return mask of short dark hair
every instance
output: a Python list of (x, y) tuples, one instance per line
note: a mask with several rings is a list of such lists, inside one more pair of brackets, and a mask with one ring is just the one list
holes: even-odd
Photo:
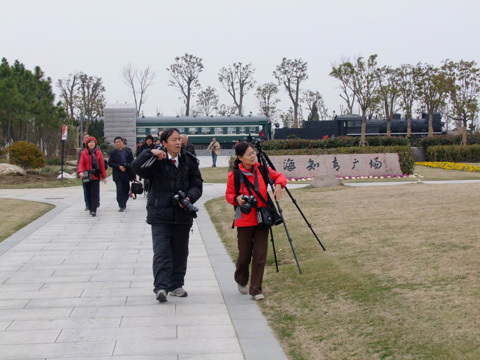
[(161, 143), (163, 143), (163, 141), (167, 141), (170, 136), (175, 132), (179, 133), (180, 135), (180, 131), (176, 128), (168, 128), (163, 131), (160, 138)]
[(120, 136), (118, 136), (114, 138), (114, 142), (118, 139), (122, 140), (122, 142), (124, 142), (123, 138)]

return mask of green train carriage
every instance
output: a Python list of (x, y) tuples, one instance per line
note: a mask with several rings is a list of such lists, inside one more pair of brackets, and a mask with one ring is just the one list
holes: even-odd
[(189, 136), (189, 142), (195, 145), (202, 145), (207, 146), (211, 141), (214, 136), (220, 144), (228, 148), (234, 144), (239, 137), (243, 141), (247, 138), (249, 134), (255, 139), (259, 138), (262, 131), (267, 138), (271, 140), (271, 125), (268, 121), (266, 116), (250, 116), (196, 116), (156, 117), (137, 117), (136, 122), (136, 143), (143, 139), (146, 135), (151, 134), (156, 138), (158, 131), (162, 129), (174, 127), (178, 129)]

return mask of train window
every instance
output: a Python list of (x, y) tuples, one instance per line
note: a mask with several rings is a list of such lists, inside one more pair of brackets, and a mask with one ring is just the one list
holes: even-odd
[(235, 127), (228, 127), (227, 129), (227, 133), (230, 134), (236, 134), (237, 132)]
[(210, 128), (208, 127), (202, 127), (201, 130), (201, 134), (210, 134)]
[(214, 129), (214, 133), (217, 134), (222, 134), (223, 132), (223, 128), (221, 127), (215, 127)]

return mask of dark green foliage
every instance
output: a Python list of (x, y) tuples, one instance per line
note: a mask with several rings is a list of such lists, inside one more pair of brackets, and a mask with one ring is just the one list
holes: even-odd
[(4, 57), (0, 65), (0, 133), (2, 137), (0, 141), (0, 147), (22, 140), (42, 145), (42, 152), (54, 153), (59, 148), (61, 132), (61, 126), (65, 117), (64, 110), (59, 104), (55, 104), (55, 97), (51, 85), (51, 79), (46, 77), (38, 65), (33, 71), (27, 69), (17, 60), (11, 66)]
[(426, 153), (428, 161), (443, 162), (480, 162), (480, 144), (475, 144), (467, 146), (457, 145), (448, 145), (432, 146), (428, 147)]
[[(431, 146), (448, 145), (460, 145), (462, 141), (462, 135), (438, 135), (440, 136), (428, 137), (422, 138), (419, 142), (419, 146), (426, 150)], [(480, 134), (474, 134), (472, 135), (467, 135), (467, 144), (470, 145), (476, 144), (480, 144)]]
[(24, 141), (17, 141), (4, 151), (9, 155), (9, 160), (11, 164), (18, 165), (26, 169), (31, 168), (40, 168), (45, 166), (46, 162), (45, 156), (41, 150), (38, 146), (32, 143)]
[[(327, 149), (331, 148), (354, 147), (359, 146), (360, 139), (357, 137), (346, 136), (342, 137), (335, 137), (319, 140), (312, 140), (300, 139), (296, 137), (289, 138), (294, 134), (290, 135), (288, 140), (271, 140), (263, 143), (263, 148), (267, 150), (294, 149), (305, 148), (315, 148)], [(377, 136), (375, 137), (367, 137), (367, 143), (370, 147), (373, 146), (406, 146), (410, 145), (408, 139), (397, 137)]]

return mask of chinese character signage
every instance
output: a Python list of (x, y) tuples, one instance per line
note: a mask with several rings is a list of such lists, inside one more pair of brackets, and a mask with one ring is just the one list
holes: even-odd
[(382, 175), (402, 175), (399, 162), (398, 154), (394, 153), (383, 153), (379, 154), (352, 154), (330, 155), (311, 155), (271, 156), (270, 158), (276, 169), (281, 172), (287, 177), (312, 177), (329, 174), (337, 176), (359, 176)]

